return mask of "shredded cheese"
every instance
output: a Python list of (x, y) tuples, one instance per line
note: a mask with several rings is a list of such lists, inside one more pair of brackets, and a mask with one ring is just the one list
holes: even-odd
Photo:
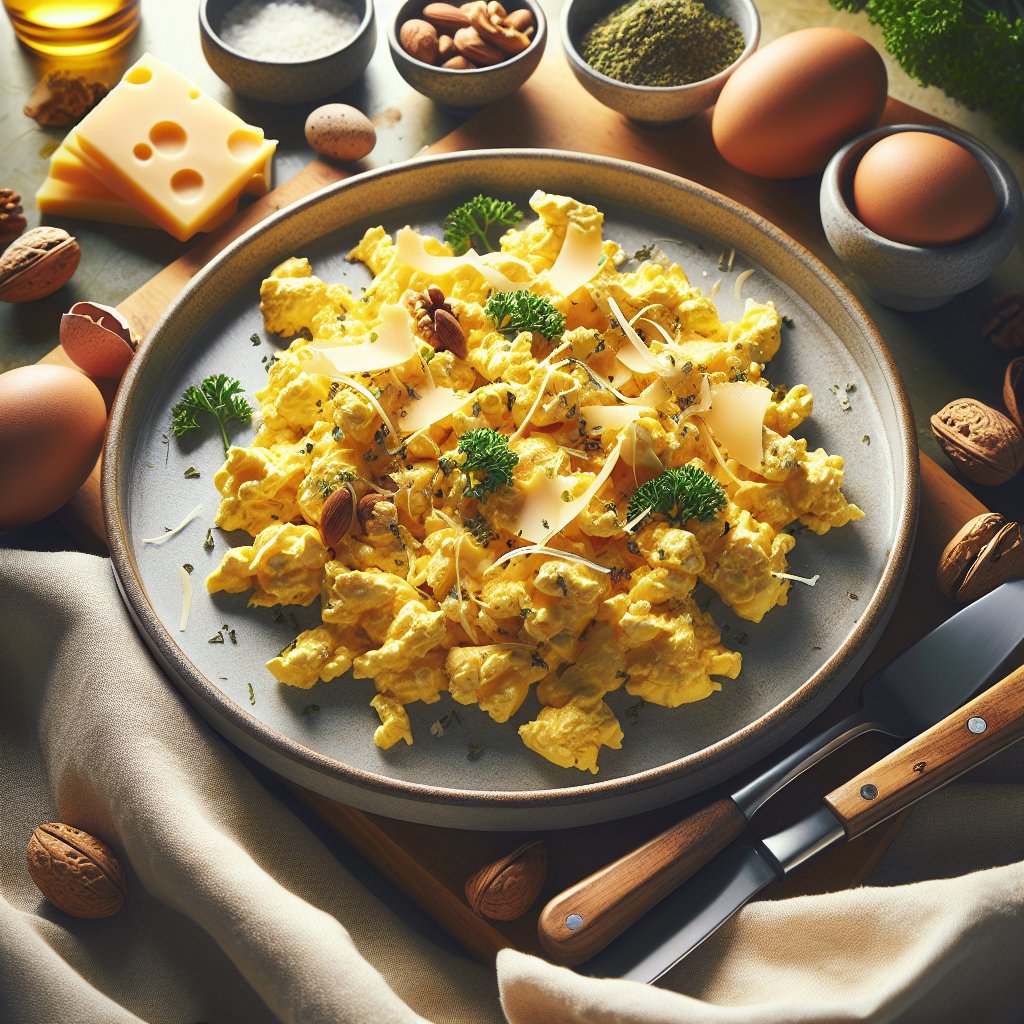
[(161, 545), (184, 529), (188, 525), (201, 514), (202, 509), (202, 505), (197, 505), (183, 520), (179, 525), (159, 536), (155, 537), (142, 539), (142, 544)]
[(567, 297), (592, 278), (597, 271), (602, 253), (602, 234), (599, 226), (586, 232), (574, 223), (570, 223), (558, 255), (549, 272), (548, 280), (554, 290)]
[(418, 397), (403, 407), (400, 423), (403, 432), (417, 433), (452, 414), (474, 397), (472, 392), (464, 395), (458, 395), (452, 390), (437, 387), (431, 379), (428, 372), (425, 385), (419, 389)]
[(666, 369), (649, 350), (625, 316), (612, 296), (608, 296), (607, 300), (611, 313), (635, 351), (640, 357), (639, 361), (627, 350), (621, 350), (617, 353), (620, 361), (635, 372), (654, 372), (660, 375), (665, 375)]
[(652, 512), (652, 508), (648, 507), (643, 510), (636, 516), (624, 525), (623, 530), (627, 533), (631, 533), (636, 527), (641, 522)]
[(511, 550), (503, 555), (492, 564), (485, 572), (489, 572), (516, 557), (538, 554), (579, 563), (601, 573), (610, 573), (611, 569), (573, 553), (539, 544)]
[(543, 398), (547, 386), (554, 370), (565, 363), (548, 365), (537, 394), (532, 404), (525, 417), (517, 429), (509, 438), (510, 444), (521, 436), (529, 423), (532, 417), (536, 412)]
[(755, 272), (754, 268), (749, 268), (738, 275), (734, 285), (734, 295), (736, 299), (740, 298), (744, 284)]
[(776, 578), (799, 582), (813, 587), (820, 578), (820, 574), (816, 574), (815, 576), (810, 578), (792, 574), (775, 572), (772, 572), (771, 575)]
[[(362, 384), (350, 378), (344, 376), (340, 376), (336, 379), (341, 383), (352, 388), (369, 401), (371, 405), (381, 418), (384, 425), (392, 436), (397, 438), (399, 436), (394, 424), (375, 396)], [(391, 455), (400, 449), (398, 447), (393, 451), (385, 447)]]
[(192, 599), (192, 588), (191, 575), (184, 565), (179, 567), (182, 590), (182, 610), (179, 625), (179, 631), (182, 632), (186, 631), (189, 618)]

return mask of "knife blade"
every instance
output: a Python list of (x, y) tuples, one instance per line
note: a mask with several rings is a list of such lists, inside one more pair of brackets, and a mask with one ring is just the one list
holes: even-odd
[(696, 873), (646, 918), (577, 970), (595, 977), (617, 977), (654, 983), (768, 885), (790, 874), (817, 854), (839, 842), (856, 837), (1024, 737), (1024, 665), (966, 705), (827, 795), (821, 806), (790, 827), (764, 839), (734, 844)]
[(711, 804), (630, 853), (563, 891), (546, 904), (538, 922), (538, 936), (545, 951), (554, 961), (574, 966), (593, 956), (737, 838), (760, 806), (797, 776), (854, 737), (875, 730), (902, 740), (917, 734), (962, 705), (988, 681), (1024, 639), (1024, 579), (1006, 583), (955, 614), (869, 678), (862, 689), (862, 708), (809, 740), (728, 797)]

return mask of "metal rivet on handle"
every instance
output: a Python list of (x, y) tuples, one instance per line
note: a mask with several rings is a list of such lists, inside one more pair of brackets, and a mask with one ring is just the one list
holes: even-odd
[(565, 923), (567, 928), (571, 930), (576, 930), (584, 924), (584, 920), (583, 917), (577, 914), (571, 914), (566, 919)]
[(862, 798), (866, 800), (872, 800), (876, 798), (878, 794), (878, 790), (876, 786), (872, 784), (865, 784), (860, 791)]
[(986, 720), (980, 717), (973, 717), (968, 720), (967, 727), (970, 732), (974, 734), (982, 734), (987, 728), (987, 724)]

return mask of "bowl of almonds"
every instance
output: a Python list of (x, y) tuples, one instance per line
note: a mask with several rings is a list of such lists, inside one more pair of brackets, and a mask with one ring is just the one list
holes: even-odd
[(531, 76), (541, 60), (547, 35), (545, 15), (535, 0), (510, 0), (507, 7), (495, 0), (477, 0), (457, 6), (449, 3), (408, 0), (399, 9), (389, 29), (389, 45), (395, 65), (404, 79), (417, 91), (445, 107), (462, 110), (480, 107), (511, 95)]

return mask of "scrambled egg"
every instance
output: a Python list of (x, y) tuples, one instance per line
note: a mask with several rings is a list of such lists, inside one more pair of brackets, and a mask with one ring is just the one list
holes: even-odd
[[(749, 302), (739, 322), (721, 322), (712, 300), (691, 286), (682, 268), (650, 259), (631, 265), (617, 244), (601, 237), (603, 214), (569, 197), (537, 193), (530, 202), (537, 218), (502, 235), (500, 251), (481, 261), (563, 314), (565, 331), (549, 339), (532, 330), (500, 330), (485, 308), (496, 287), (472, 259), (454, 260), (444, 243), (421, 237), (422, 257), (401, 259), (397, 240), (376, 226), (349, 253), (375, 276), (362, 296), (318, 279), (306, 259), (287, 259), (261, 285), (261, 310), (268, 330), (295, 339), (270, 368), (267, 385), (257, 396), (261, 424), (250, 447), (232, 447), (214, 481), (222, 497), (216, 523), (226, 530), (245, 530), (254, 542), (230, 550), (206, 583), (210, 591), (246, 592), (258, 606), (321, 603), (323, 624), (301, 633), (267, 668), (282, 683), (304, 689), (347, 673), (373, 682), (378, 747), (414, 742), (406, 704), (438, 702), (443, 692), (504, 724), (526, 705), (534, 712), (518, 732), (527, 747), (557, 765), (597, 773), (601, 748), (619, 749), (624, 733), (605, 697), (617, 689), (668, 708), (703, 699), (740, 674), (741, 655), (729, 649), (694, 592), (703, 583), (741, 617), (755, 623), (788, 598), (787, 557), (796, 541), (785, 528), (798, 521), (819, 535), (863, 516), (842, 494), (843, 462), (791, 434), (812, 412), (812, 397), (803, 384), (775, 393), (761, 374), (781, 343), (780, 318), (773, 305)], [(681, 467), (696, 467), (716, 480), (725, 498), (714, 515), (675, 521), (650, 509), (629, 523), (626, 506), (639, 484)], [(760, 463), (748, 466), (701, 420), (716, 385), (738, 382), (771, 392), (762, 421), (753, 425), (762, 442)], [(380, 369), (331, 374), (310, 367), (311, 352), (377, 344), (388, 303), (408, 310), (409, 359)], [(460, 437), (479, 428), (501, 433), (518, 460), (503, 485), (481, 490), (483, 475), (461, 470)], [(439, 288), (465, 339), (465, 356), (443, 348), (421, 301), (428, 286)], [(555, 487), (568, 519), (543, 523), (544, 546), (529, 545), (531, 505)], [(320, 524), (324, 503), (341, 488), (352, 511), (348, 532), (328, 546)], [(418, 430), (403, 430), (402, 420), (426, 392), (452, 401)], [(573, 281), (569, 244), (581, 246), (586, 271)], [(621, 415), (603, 427), (587, 424), (596, 407)], [(630, 341), (624, 317), (648, 355)]]

